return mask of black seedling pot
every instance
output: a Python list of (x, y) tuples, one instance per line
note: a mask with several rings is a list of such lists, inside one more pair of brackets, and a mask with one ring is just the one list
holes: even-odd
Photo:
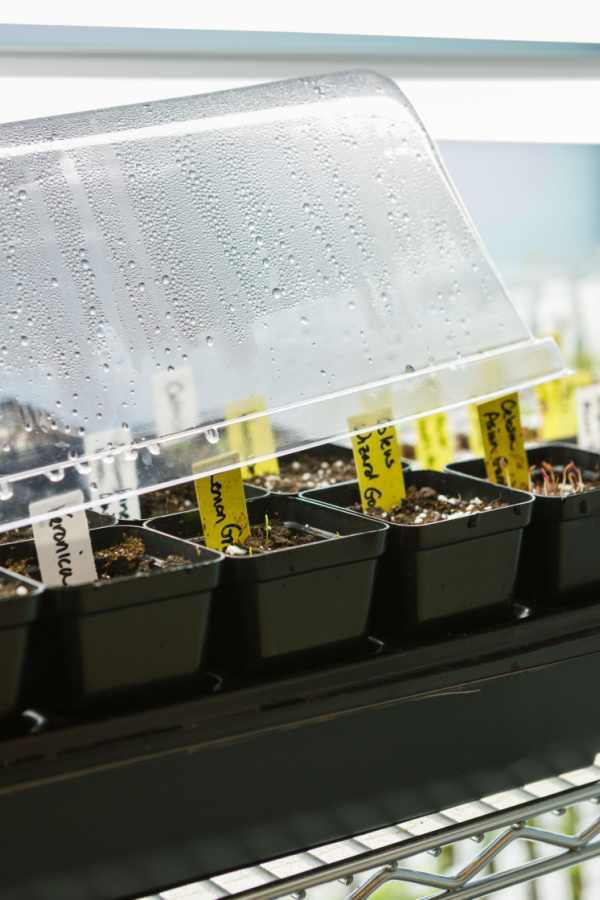
[[(318, 532), (324, 539), (312, 544), (244, 557), (226, 557), (223, 582), (213, 606), (210, 641), (211, 666), (236, 671), (259, 672), (328, 662), (363, 652), (368, 648), (370, 610), (377, 558), (383, 553), (387, 528), (383, 523), (280, 494), (272, 494), (247, 504), (251, 525), (264, 523), (266, 513), (272, 522), (277, 516), (293, 529)], [(199, 515), (192, 512), (149, 520), (147, 526), (188, 539), (203, 539)]]
[[(569, 604), (591, 600), (597, 601), (600, 587), (600, 489), (561, 497), (535, 495), (531, 524), (525, 531), (517, 584), (517, 595), (526, 602), (552, 605)], [(529, 464), (539, 468), (544, 461), (561, 471), (572, 460), (585, 476), (595, 476), (600, 465), (600, 454), (565, 444), (550, 443), (527, 450)], [(447, 468), (482, 479), (486, 478), (485, 461), (481, 458), (453, 464)]]
[[(94, 551), (115, 545), (125, 533), (141, 537), (148, 554), (162, 560), (172, 554), (184, 557), (190, 565), (72, 587), (47, 589), (44, 599), (47, 614), (39, 620), (37, 647), (52, 646), (53, 662), (49, 662), (46, 652), (46, 665), (54, 666), (55, 688), (35, 700), (39, 703), (73, 711), (104, 707), (113, 709), (121, 705), (152, 703), (171, 696), (187, 687), (194, 689), (204, 668), (208, 619), (212, 593), (221, 576), (223, 556), (219, 553), (135, 526), (118, 526), (97, 529), (90, 533)], [(30, 557), (36, 553), (33, 541), (17, 543), (0, 548), (0, 561)]]
[[(10, 583), (15, 592), (13, 595), (0, 600), (0, 717), (9, 719), (21, 709), (21, 690), (31, 626), (36, 616), (39, 598), (43, 591), (42, 585), (4, 569), (0, 569), (0, 578), (3, 583)], [(26, 593), (20, 596), (16, 592), (18, 587), (26, 589)]]
[[(530, 520), (532, 501), (527, 493), (489, 485), (454, 474), (431, 471), (410, 471), (405, 473), (406, 485), (429, 486), (444, 495), (508, 502), (511, 506), (441, 522), (418, 525), (402, 525), (391, 522), (386, 552), (379, 565), (373, 613), (374, 634), (388, 637), (425, 637), (472, 629), (509, 618), (514, 591), (519, 553), (524, 528)], [(307, 492), (303, 497), (344, 508), (360, 502), (358, 481)]]

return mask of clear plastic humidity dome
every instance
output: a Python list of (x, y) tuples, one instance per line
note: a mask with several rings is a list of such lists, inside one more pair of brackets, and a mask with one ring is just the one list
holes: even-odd
[(228, 448), (228, 428), (240, 411), (268, 417), (278, 454), (348, 434), (347, 418), (382, 405), (398, 421), (558, 377), (566, 372), (555, 342), (534, 339), (516, 313), (418, 117), (391, 81), (370, 72), (352, 72), (0, 126), (0, 246), (2, 339), (0, 357), (0, 530), (29, 517), (29, 502), (75, 486), (83, 490), (85, 504), (190, 478), (195, 460), (217, 458)]

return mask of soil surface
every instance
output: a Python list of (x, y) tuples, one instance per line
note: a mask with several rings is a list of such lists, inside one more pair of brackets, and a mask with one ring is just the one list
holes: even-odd
[(166, 559), (161, 561), (146, 553), (142, 539), (133, 535), (124, 535), (122, 540), (108, 548), (93, 552), (99, 581), (108, 580), (115, 577), (121, 577), (140, 574), (183, 566), (189, 564), (189, 560), (183, 557), (175, 555), (169, 555)]
[[(530, 473), (530, 490), (542, 496), (552, 496), (563, 497), (598, 489), (600, 488), (600, 471), (581, 470), (576, 468), (572, 462), (565, 466), (546, 466), (533, 469)], [(544, 470), (547, 474), (544, 479)]]
[[(333, 454), (327, 459), (305, 452), (280, 459), (280, 475), (268, 475), (260, 474), (245, 480), (249, 483), (273, 492), (294, 493), (310, 489), (329, 486), (344, 481), (356, 479), (356, 469), (352, 458), (342, 459)], [(143, 518), (156, 517), (197, 508), (197, 500), (193, 481), (158, 491), (149, 492), (140, 496), (141, 513)]]
[(190, 482), (161, 490), (149, 492), (140, 496), (140, 506), (142, 518), (151, 518), (166, 515), (177, 512), (184, 512), (198, 507), (196, 494), (193, 482)]
[[(478, 498), (464, 499), (459, 496), (451, 497), (436, 492), (433, 488), (425, 486), (418, 488), (414, 485), (407, 488), (407, 497), (389, 513), (378, 507), (373, 507), (366, 511), (366, 515), (405, 525), (421, 525), (450, 520), (490, 510), (508, 506), (508, 503), (497, 501), (487, 502)], [(360, 504), (356, 504), (351, 508), (358, 511), (362, 510)]]
[(293, 493), (310, 489), (326, 487), (337, 483), (356, 479), (356, 468), (352, 458), (344, 459), (334, 454), (326, 458), (312, 454), (308, 451), (288, 457), (283, 457), (279, 460), (280, 468), (280, 475), (266, 474), (259, 474), (247, 480), (252, 484), (274, 492)]
[(266, 523), (251, 526), (251, 536), (242, 544), (235, 544), (226, 551), (226, 555), (235, 557), (266, 553), (309, 544), (329, 539), (326, 535), (313, 531), (307, 526), (306, 530), (287, 526), (275, 516)]
[(0, 535), (0, 544), (9, 543), (16, 541), (33, 539), (33, 530), (31, 526), (25, 526), (23, 527), (3, 532)]
[[(146, 553), (143, 541), (139, 537), (132, 535), (125, 535), (122, 540), (105, 549), (94, 551), (97, 574), (97, 581), (105, 581), (114, 578), (140, 574), (188, 565), (190, 560), (180, 556), (172, 555), (161, 561)], [(18, 574), (22, 574), (40, 582), (41, 575), (37, 561), (33, 556), (22, 559), (8, 559), (4, 566)]]
[(4, 576), (0, 575), (0, 599), (6, 599), (17, 596), (27, 596), (28, 590), (24, 584), (17, 584)]

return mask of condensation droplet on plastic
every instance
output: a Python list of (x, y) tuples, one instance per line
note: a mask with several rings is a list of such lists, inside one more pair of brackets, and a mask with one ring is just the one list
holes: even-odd
[(154, 456), (159, 456), (161, 452), (160, 446), (156, 443), (151, 442), (147, 446), (147, 448), (150, 454)]
[(135, 461), (138, 456), (138, 450), (134, 448), (129, 447), (124, 449), (122, 453), (124, 460), (129, 461)]
[(206, 337), (206, 343), (208, 347), (213, 347), (214, 345), (214, 338), (210, 335)]
[(89, 314), (92, 316), (95, 316), (96, 314), (96, 309), (94, 306), (90, 306), (89, 310)]
[(90, 482), (89, 485), (90, 491), (93, 492), (97, 492), (98, 490), (98, 486), (96, 482)]
[(22, 200), (27, 198), (27, 193), (24, 189), (20, 189), (18, 193), (18, 197)]
[(57, 287), (58, 285), (58, 280), (54, 277), (51, 278), (51, 283), (52, 287)]
[(274, 299), (280, 299), (282, 295), (282, 290), (279, 288), (274, 288), (272, 292)]
[(9, 482), (5, 481), (0, 481), (0, 501), (6, 501), (10, 499), (14, 496), (14, 491), (12, 486)]
[(60, 482), (64, 479), (65, 475), (64, 469), (60, 468), (55, 470), (50, 470), (45, 472), (46, 476), (51, 482), (56, 483)]
[(169, 280), (169, 276), (165, 274), (162, 278), (162, 283), (164, 284), (168, 284), (170, 279)]
[(210, 428), (205, 431), (205, 436), (208, 442), (212, 444), (215, 444), (219, 442), (219, 434), (217, 428)]
[(145, 284), (144, 282), (140, 282), (138, 285), (138, 289), (140, 292), (144, 292), (145, 290)]
[(270, 264), (269, 260), (268, 258), (264, 258), (263, 261), (263, 265), (265, 268), (269, 268)]
[(86, 475), (91, 472), (91, 465), (87, 460), (82, 460), (75, 463), (74, 469), (80, 474)]
[(348, 303), (348, 307), (350, 310), (354, 310), (356, 305), (355, 302), (356, 301), (350, 300)]
[(307, 325), (308, 323), (308, 319), (304, 316), (303, 315), (300, 319), (300, 324), (303, 325)]

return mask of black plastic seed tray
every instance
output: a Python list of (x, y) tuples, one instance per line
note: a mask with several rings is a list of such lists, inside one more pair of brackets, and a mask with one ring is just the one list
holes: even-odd
[(359, 833), (591, 763), (600, 745), (600, 719), (590, 708), (590, 691), (600, 677), (600, 605), (546, 612), (486, 631), (439, 641), (386, 648), (364, 660), (278, 679), (228, 682), (215, 695), (109, 718), (53, 722), (47, 731), (3, 740), (0, 744), (0, 887), (3, 900), (59, 897), (63, 900), (109, 900), (147, 895), (175, 885)]

